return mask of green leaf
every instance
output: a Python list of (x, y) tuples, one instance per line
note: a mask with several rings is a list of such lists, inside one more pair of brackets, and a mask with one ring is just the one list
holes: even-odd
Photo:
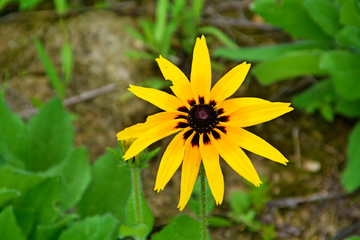
[(200, 222), (187, 215), (179, 215), (181, 216), (175, 218), (172, 222), (159, 232), (152, 235), (151, 240), (162, 240), (166, 239), (169, 240), (197, 240), (201, 239)]
[(335, 35), (341, 28), (341, 25), (339, 21), (339, 11), (337, 7), (334, 3), (333, 1), (325, 0), (304, 0), (304, 5), (306, 9), (315, 22), (327, 33), (331, 35)]
[(56, 72), (55, 68), (46, 52), (41, 43), (37, 38), (34, 38), (33, 40), (37, 51), (43, 66), (45, 70), (45, 72), (52, 86), (56, 92), (61, 98), (64, 97), (65, 91), (63, 84), (60, 79), (60, 78)]
[(58, 14), (61, 15), (65, 13), (66, 9), (66, 0), (54, 0), (54, 2), (55, 8)]
[(51, 225), (57, 218), (59, 216), (61, 203), (62, 199), (60, 183), (60, 178), (48, 178), (34, 187), (30, 189), (14, 203), (14, 208), (19, 209), (30, 209), (34, 211), (35, 215), (35, 224), (47, 225)]
[(204, 26), (199, 29), (199, 32), (206, 35), (211, 35), (214, 37), (227, 47), (232, 48), (234, 49), (239, 48), (237, 44), (234, 41), (218, 28), (211, 26)]
[(125, 53), (126, 56), (136, 59), (141, 59), (154, 60), (155, 56), (153, 54), (146, 52), (139, 51), (135, 50), (126, 50)]
[(117, 167), (118, 164), (110, 152), (97, 160), (91, 168), (92, 181), (90, 183), (81, 200), (78, 204), (76, 210), (78, 214), (82, 217), (90, 216), (99, 214), (102, 215), (110, 212), (120, 223), (126, 223), (125, 208), (131, 192), (131, 178), (130, 171), (127, 169)]
[(73, 54), (71, 45), (69, 42), (65, 42), (62, 47), (61, 50), (62, 69), (62, 71), (64, 75), (64, 80), (65, 86), (68, 84), (71, 78), (72, 73), (73, 69)]
[(356, 236), (348, 238), (344, 239), (346, 240), (360, 240), (360, 237)]
[(124, 26), (125, 30), (131, 35), (135, 38), (139, 40), (144, 43), (146, 42), (144, 41), (146, 41), (141, 33), (137, 30), (129, 26)]
[(346, 24), (351, 25), (360, 29), (360, 5), (359, 1), (355, 0), (347, 0), (343, 2), (340, 15), (340, 19), (342, 23)]
[(217, 216), (211, 216), (209, 217), (208, 218), (208, 223), (210, 227), (230, 227), (232, 224), (232, 222), (226, 218)]
[(68, 224), (78, 218), (77, 217), (77, 216), (73, 214), (68, 214), (63, 216), (62, 215), (61, 219), (51, 226), (38, 225), (35, 230), (34, 239), (39, 240), (57, 240), (59, 237), (63, 229), (65, 229)]
[(360, 117), (360, 100), (352, 101), (341, 99), (337, 104), (335, 108), (336, 113), (340, 114), (344, 116), (352, 118), (359, 117)]
[(10, 189), (11, 190), (4, 188), (0, 188), (0, 209), (2, 209), (6, 206), (11, 204), (12, 200), (20, 196), (20, 192)]
[[(198, 178), (195, 183), (193, 190), (193, 191), (189, 200), (188, 205), (191, 210), (199, 216), (200, 216), (200, 207), (201, 189), (201, 185), (200, 178)], [(208, 215), (215, 207), (215, 202), (212, 195), (207, 179), (205, 179), (205, 185), (206, 205), (206, 211)]]
[(73, 127), (71, 123), (70, 116), (64, 109), (60, 100), (55, 98), (46, 103), (39, 109), (39, 113), (32, 118), (29, 122), (28, 127), (30, 143), (29, 152), (29, 159), (26, 164), (26, 168), (31, 171), (44, 171), (62, 162), (67, 156), (72, 149), (74, 133)]
[(52, 176), (60, 176), (61, 178), (63, 201), (61, 208), (64, 211), (69, 209), (73, 206), (79, 201), (83, 194), (91, 179), (89, 161), (87, 152), (85, 148), (81, 147), (73, 150), (70, 153), (63, 162), (53, 168), (49, 169), (45, 174)]
[(334, 82), (335, 87), (338, 93), (344, 98), (350, 100), (355, 100), (360, 99), (360, 92), (358, 89), (360, 82), (360, 55), (358, 54), (347, 51), (332, 51), (326, 53), (322, 58), (320, 64), (321, 68), (327, 70), (331, 75)]
[(127, 237), (131, 237), (135, 239), (136, 240), (143, 240), (147, 239), (146, 237), (151, 230), (145, 224), (141, 224), (134, 227), (130, 227), (123, 225), (120, 226), (120, 237), (121, 239), (125, 239)]
[(4, 100), (2, 96), (0, 95), (0, 151), (0, 158), (4, 159), (10, 165), (19, 168), (25, 168), (24, 162), (26, 162), (28, 158), (28, 149), (29, 145), (28, 140), (28, 132), (26, 126), (19, 116), (15, 114), (11, 113)]
[[(144, 225), (148, 228), (148, 230), (147, 234), (150, 232), (153, 226), (154, 222), (154, 217), (151, 210), (148, 205), (142, 193), (140, 195), (140, 210), (141, 220)], [(127, 222), (128, 226), (133, 227), (137, 226), (138, 225), (135, 211), (135, 201), (134, 194), (131, 194), (131, 195), (128, 200), (126, 207), (126, 214)]]
[(74, 224), (67, 230), (62, 233), (59, 239), (60, 240), (114, 240), (118, 239), (117, 237), (119, 225), (118, 221), (113, 217), (109, 214), (101, 217), (99, 216), (95, 216), (78, 222)]
[(156, 48), (156, 47), (154, 35), (154, 23), (150, 21), (146, 20), (141, 20), (139, 23), (141, 27), (143, 32), (144, 32), (145, 40), (144, 44), (149, 47), (154, 51), (158, 50)]
[(236, 214), (243, 214), (248, 211), (251, 205), (251, 199), (248, 193), (238, 190), (233, 192), (230, 197), (230, 204), (232, 211)]
[(194, 0), (192, 1), (192, 5), (191, 7), (192, 13), (195, 23), (195, 24), (199, 24), (201, 15), (203, 10), (204, 2), (204, 0)]
[(329, 40), (332, 38), (324, 32), (313, 20), (309, 15), (303, 4), (303, 0), (257, 0), (251, 4), (253, 11), (254, 11), (262, 16), (265, 20), (267, 22), (271, 24), (282, 28), (291, 35), (296, 38), (302, 38), (316, 40)]
[(177, 21), (171, 21), (168, 25), (163, 35), (163, 38), (161, 39), (160, 52), (161, 55), (166, 58), (169, 56), (171, 47), (172, 39), (174, 34), (178, 28), (179, 24), (179, 22)]
[(244, 48), (236, 48), (238, 49), (230, 48), (218, 48), (213, 52), (213, 56), (218, 57), (223, 57), (230, 60), (241, 61), (261, 61), (275, 59), (287, 54), (288, 53), (296, 51), (304, 50), (327, 49), (331, 47), (332, 43), (328, 42), (320, 41), (297, 41), (299, 42), (279, 44), (267, 46), (252, 47)]
[[(19, 3), (19, 10), (23, 11), (26, 10), (31, 10), (37, 6), (39, 4), (45, 0), (20, 0)], [(4, 1), (7, 2), (12, 2), (10, 1)], [(1, 6), (0, 8), (1, 10)]]
[(327, 74), (327, 72), (319, 67), (320, 60), (321, 54), (317, 51), (303, 51), (299, 52), (295, 52), (287, 54), (278, 58), (267, 61), (259, 64), (254, 67), (253, 71), (255, 75), (262, 84), (267, 85), (279, 81), (301, 76), (312, 75), (317, 75), (321, 76)]
[(0, 235), (0, 239), (3, 240), (25, 240), (24, 236), (22, 234), (21, 230), (17, 224), (12, 207), (10, 206), (9, 206), (0, 213), (0, 230), (1, 228)]
[[(337, 95), (335, 91), (332, 79), (327, 79), (319, 82), (314, 85), (308, 89), (295, 96), (292, 101), (294, 106), (301, 109), (305, 111), (309, 114), (313, 114), (317, 110), (321, 110), (327, 106), (329, 106), (332, 110), (332, 104), (334, 104), (337, 99)], [(330, 116), (324, 116), (326, 120), (331, 121), (333, 120), (334, 114), (332, 111)]]
[(337, 36), (337, 41), (341, 44), (349, 47), (356, 48), (356, 50), (360, 51), (360, 31), (359, 29), (352, 26), (345, 26), (339, 33)]
[(342, 176), (342, 182), (346, 191), (348, 192), (352, 192), (356, 190), (360, 187), (360, 175), (358, 171), (359, 168), (360, 170), (360, 122), (358, 122), (354, 128), (353, 128), (349, 138), (347, 156), (348, 154), (347, 164)]
[(19, 209), (15, 208), (14, 211), (15, 217), (16, 215), (17, 222), (22, 231), (22, 232), (27, 239), (32, 230), (35, 225), (35, 211), (32, 209)]
[(157, 43), (161, 43), (164, 33), (166, 29), (167, 18), (167, 14), (169, 6), (169, 1), (167, 0), (158, 0), (156, 3), (156, 13), (155, 17), (154, 34), (155, 42)]
[(0, 188), (3, 189), (13, 190), (20, 193), (20, 195), (21, 195), (25, 194), (28, 190), (34, 187), (46, 179), (46, 177), (37, 175), (16, 169), (12, 169), (11, 167), (7, 166), (2, 166), (0, 169)]

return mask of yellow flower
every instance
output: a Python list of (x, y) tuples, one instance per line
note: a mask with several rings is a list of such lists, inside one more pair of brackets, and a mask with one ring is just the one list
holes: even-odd
[(289, 103), (270, 102), (262, 99), (249, 97), (237, 98), (225, 100), (237, 91), (244, 80), (250, 68), (250, 64), (245, 62), (235, 67), (217, 82), (211, 90), (211, 66), (209, 53), (204, 36), (197, 38), (194, 48), (190, 82), (182, 71), (170, 62), (160, 56), (156, 60), (165, 79), (172, 81), (171, 89), (175, 96), (159, 90), (130, 85), (129, 90), (137, 96), (155, 105), (165, 111), (149, 116), (145, 122), (127, 128), (117, 134), (118, 141), (129, 138), (137, 138), (124, 156), (125, 160), (130, 159), (151, 144), (170, 135), (178, 133), (169, 144), (162, 157), (156, 180), (155, 188), (158, 192), (163, 189), (182, 163), (180, 200), (178, 207), (182, 212), (190, 197), (199, 171), (200, 165), (202, 161), (212, 194), (217, 204), (222, 204), (224, 193), (224, 181), (219, 162), (219, 155), (239, 174), (256, 186), (260, 186), (260, 179), (250, 160), (241, 148), (242, 148), (269, 159), (286, 165), (287, 159), (277, 150), (261, 138), (243, 129), (250, 126), (269, 121), (292, 110)]

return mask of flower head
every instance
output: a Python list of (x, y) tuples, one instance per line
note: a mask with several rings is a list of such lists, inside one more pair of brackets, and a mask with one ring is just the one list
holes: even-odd
[(269, 159), (286, 165), (287, 159), (277, 150), (261, 138), (243, 129), (250, 126), (269, 121), (292, 110), (289, 103), (270, 102), (263, 99), (248, 97), (225, 100), (236, 92), (244, 80), (250, 68), (250, 64), (245, 62), (235, 67), (217, 82), (211, 90), (211, 68), (209, 52), (203, 35), (201, 38), (197, 38), (194, 48), (190, 82), (183, 72), (169, 61), (160, 56), (156, 60), (165, 79), (172, 81), (171, 89), (175, 96), (159, 90), (134, 86), (130, 86), (129, 90), (137, 96), (155, 105), (164, 111), (148, 117), (145, 123), (141, 123), (127, 128), (117, 134), (118, 140), (130, 138), (137, 138), (124, 156), (125, 160), (131, 158), (151, 144), (167, 136), (177, 133), (163, 154), (156, 179), (155, 190), (159, 191), (163, 189), (178, 168), (182, 163), (180, 199), (178, 207), (182, 211), (188, 202), (202, 162), (204, 166), (209, 185), (213, 196), (217, 204), (222, 204), (224, 193), (224, 181), (219, 161), (219, 155), (239, 174), (256, 186), (260, 186), (260, 179), (250, 160), (241, 148), (245, 149)]

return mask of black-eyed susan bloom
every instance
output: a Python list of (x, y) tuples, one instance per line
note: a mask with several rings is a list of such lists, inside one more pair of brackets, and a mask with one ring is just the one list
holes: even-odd
[(182, 163), (180, 200), (178, 208), (182, 211), (190, 198), (199, 170), (202, 161), (210, 188), (216, 203), (221, 204), (223, 200), (224, 190), (224, 181), (219, 162), (219, 155), (239, 174), (256, 186), (260, 186), (260, 179), (250, 160), (241, 148), (252, 152), (274, 161), (284, 164), (289, 161), (281, 153), (261, 138), (243, 129), (250, 126), (269, 121), (292, 110), (289, 103), (270, 102), (262, 99), (248, 97), (225, 100), (236, 92), (244, 80), (250, 68), (250, 64), (245, 62), (232, 69), (211, 88), (211, 67), (209, 53), (204, 36), (196, 39), (190, 78), (190, 82), (182, 71), (170, 62), (160, 56), (156, 60), (165, 79), (173, 82), (171, 88), (175, 96), (159, 90), (131, 85), (129, 90), (137, 96), (155, 105), (164, 111), (148, 117), (145, 123), (141, 123), (127, 128), (117, 134), (118, 140), (132, 138), (136, 139), (124, 156), (125, 160), (133, 157), (151, 144), (170, 135), (177, 133), (163, 154), (156, 179), (155, 190), (161, 191)]

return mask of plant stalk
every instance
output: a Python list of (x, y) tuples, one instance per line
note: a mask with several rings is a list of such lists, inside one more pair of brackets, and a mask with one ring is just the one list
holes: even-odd
[(200, 171), (200, 177), (201, 195), (200, 202), (201, 220), (201, 228), (202, 240), (206, 240), (208, 235), (206, 209), (206, 202), (205, 183), (205, 172), (203, 164), (201, 162)]
[(141, 189), (140, 176), (140, 169), (138, 168), (131, 168), (133, 184), (134, 197), (135, 203), (135, 209), (137, 224), (138, 225), (142, 224), (140, 200), (140, 193)]

